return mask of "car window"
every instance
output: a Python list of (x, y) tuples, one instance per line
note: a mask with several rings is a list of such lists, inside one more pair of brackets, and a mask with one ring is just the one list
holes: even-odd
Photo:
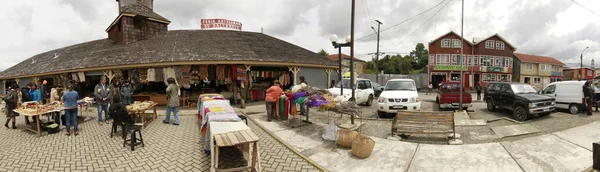
[(367, 89), (368, 88), (366, 82), (363, 80), (362, 80), (358, 82), (358, 89)]
[(373, 88), (370, 82), (371, 81), (365, 81), (366, 85), (366, 89)]
[(441, 88), (442, 91), (451, 91), (460, 90), (459, 84), (444, 84)]
[(556, 85), (551, 85), (547, 87), (543, 90), (543, 94), (554, 94), (556, 89)]
[(509, 85), (505, 84), (503, 86), (502, 84), (501, 91), (501, 92), (506, 93), (512, 93), (512, 91)]
[(412, 81), (388, 81), (385, 87), (385, 90), (390, 90), (388, 91), (397, 90), (401, 90), (416, 91), (416, 87), (414, 82)]
[(497, 84), (495, 84), (493, 88), (494, 91), (500, 91), (501, 89), (501, 85)]

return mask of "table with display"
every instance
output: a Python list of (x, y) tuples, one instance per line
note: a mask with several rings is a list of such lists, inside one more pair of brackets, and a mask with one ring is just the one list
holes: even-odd
[[(41, 111), (33, 113), (31, 113), (21, 112), (15, 109), (14, 112), (24, 117), (25, 129), (25, 130), (30, 131), (36, 133), (39, 138), (41, 135), (41, 124), (40, 117), (46, 115), (51, 116), (54, 114), (60, 114), (61, 111), (64, 111), (64, 108), (55, 108), (55, 109), (48, 111)], [(33, 128), (29, 127), (29, 124), (27, 118), (29, 117), (33, 117), (35, 120), (36, 125), (35, 128)]]
[(156, 106), (159, 104), (157, 103), (152, 103), (151, 105), (146, 108), (137, 110), (136, 109), (128, 110), (129, 113), (133, 115), (135, 115), (136, 119), (139, 118), (141, 119), (142, 127), (143, 130), (147, 124), (148, 125), (150, 121), (147, 121), (146, 118), (147, 116), (145, 112), (150, 109), (154, 110), (153, 111), (151, 118), (153, 120), (157, 119), (158, 117)]

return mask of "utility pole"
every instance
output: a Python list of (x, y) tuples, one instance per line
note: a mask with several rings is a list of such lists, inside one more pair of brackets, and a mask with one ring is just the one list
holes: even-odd
[(464, 55), (463, 51), (464, 39), (463, 34), (464, 16), (464, 0), (462, 0), (461, 15), (461, 48), (460, 53), (461, 53), (459, 57), (460, 57), (460, 74), (461, 86), (459, 87), (460, 89), (460, 94), (459, 111), (463, 112), (463, 94), (464, 80), (463, 75), (464, 75), (463, 71)]
[[(349, 42), (353, 43), (351, 45), (350, 55), (351, 61), (350, 67), (351, 73), (351, 87), (352, 93), (351, 97), (352, 101), (356, 101), (355, 94), (356, 89), (355, 84), (354, 64), (354, 40), (354, 36), (355, 12), (355, 0), (352, 0), (351, 17), (351, 41)], [(351, 124), (354, 124), (354, 119), (355, 115), (351, 115)]]
[[(379, 76), (378, 78), (379, 72), (378, 64), (379, 58), (379, 54), (380, 54), (379, 50), (380, 46), (379, 48), (380, 38), (380, 25), (383, 23), (378, 20), (374, 20), (378, 23), (378, 27), (376, 32), (377, 34), (377, 51), (375, 63), (376, 73), (376, 82), (379, 83), (380, 83), (379, 80)], [(374, 29), (373, 26), (372, 29)]]

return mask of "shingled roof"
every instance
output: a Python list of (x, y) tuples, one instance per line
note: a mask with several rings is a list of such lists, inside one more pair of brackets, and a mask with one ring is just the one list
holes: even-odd
[(320, 67), (336, 67), (337, 63), (309, 50), (270, 36), (261, 33), (219, 30), (177, 30), (154, 36), (147, 39), (125, 45), (116, 43), (109, 39), (102, 39), (74, 45), (38, 54), (0, 73), (0, 79), (5, 79), (56, 74), (60, 73), (97, 70), (110, 68), (114, 69), (158, 65), (199, 64), (206, 63), (233, 64), (251, 64), (258, 65), (268, 63), (275, 64)]
[(132, 14), (139, 15), (146, 17), (157, 19), (165, 21), (170, 22), (169, 20), (163, 17), (158, 14), (153, 12), (153, 10), (146, 6), (138, 4), (131, 4), (124, 7), (122, 13)]
[(565, 64), (558, 60), (552, 57), (546, 56), (535, 55), (519, 53), (514, 53), (514, 56), (520, 60), (520, 61), (525, 62), (535, 63), (550, 64), (564, 66)]

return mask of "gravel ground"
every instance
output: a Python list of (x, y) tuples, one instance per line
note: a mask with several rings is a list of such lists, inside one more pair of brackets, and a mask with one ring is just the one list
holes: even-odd
[[(567, 113), (561, 110), (548, 116), (542, 117), (535, 117), (521, 124), (516, 123), (505, 119), (497, 120), (493, 120), (505, 117), (512, 119), (511, 111), (505, 110), (498, 110), (491, 112), (486, 109), (486, 103), (482, 101), (476, 101), (470, 109), (474, 111), (469, 113), (471, 119), (482, 119), (489, 121), (487, 126), (457, 126), (455, 131), (463, 137), (459, 138), (466, 144), (471, 144), (518, 140), (529, 137), (551, 133), (583, 125), (600, 120), (600, 113), (595, 111), (593, 116), (588, 116), (583, 113), (575, 115)], [(361, 128), (361, 133), (372, 136), (383, 138), (389, 137), (391, 126), (391, 119), (382, 119), (377, 117), (376, 105), (369, 107), (361, 105), (362, 111), (361, 118), (354, 119), (356, 123), (365, 123)], [(541, 132), (532, 134), (517, 136), (498, 138), (491, 129), (491, 127), (499, 126), (518, 125), (524, 124), (528, 124), (542, 131)], [(317, 114), (311, 116), (311, 121), (316, 122), (328, 123), (327, 119), (336, 121), (338, 123), (346, 123), (350, 121), (349, 116), (345, 114), (341, 119), (339, 114), (324, 112), (319, 112), (315, 109), (310, 112)], [(448, 140), (445, 135), (412, 135), (402, 141), (436, 144), (447, 144)], [(439, 111), (435, 102), (436, 94), (431, 94), (419, 93), (422, 102), (421, 107), (421, 111)], [(444, 109), (442, 110), (452, 111), (452, 109)], [(328, 118), (328, 115), (334, 118)], [(476, 99), (475, 94), (473, 99)]]

